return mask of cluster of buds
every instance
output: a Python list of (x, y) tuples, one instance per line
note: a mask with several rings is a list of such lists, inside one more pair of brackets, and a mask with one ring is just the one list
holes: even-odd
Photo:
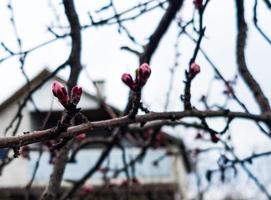
[(78, 86), (75, 86), (72, 88), (70, 96), (69, 96), (67, 91), (65, 87), (59, 82), (58, 81), (54, 81), (52, 87), (52, 91), (55, 97), (57, 97), (59, 101), (65, 108), (70, 104), (76, 105), (79, 103), (82, 93), (82, 88)]
[(192, 63), (190, 66), (188, 74), (188, 77), (191, 81), (200, 71), (200, 66), (197, 64), (196, 63)]
[(136, 77), (134, 81), (132, 77), (130, 74), (126, 73), (123, 74), (121, 79), (130, 89), (134, 91), (138, 90), (143, 87), (146, 83), (148, 79), (149, 78), (151, 73), (151, 69), (149, 65), (147, 63), (143, 63), (136, 71)]
[(203, 0), (194, 0), (193, 3), (196, 9), (198, 9), (198, 10), (202, 8), (203, 4)]

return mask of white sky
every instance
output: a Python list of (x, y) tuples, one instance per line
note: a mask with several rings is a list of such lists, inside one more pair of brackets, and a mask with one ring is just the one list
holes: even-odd
[[(138, 66), (138, 58), (130, 53), (120, 50), (120, 46), (127, 45), (140, 50), (137, 46), (132, 45), (127, 39), (125, 34), (119, 35), (116, 26), (91, 28), (82, 33), (83, 39), (82, 63), (86, 66), (92, 79), (106, 79), (106, 93), (108, 102), (122, 109), (127, 101), (128, 90), (119, 79), (123, 72), (133, 72)], [(235, 59), (235, 41), (236, 33), (235, 6), (233, 0), (224, 1), (218, 0), (211, 0), (205, 13), (206, 37), (203, 41), (202, 46), (227, 79), (233, 78), (237, 70)], [(13, 0), (15, 19), (19, 34), (22, 39), (23, 49), (27, 49), (51, 38), (50, 34), (46, 32), (46, 27), (58, 23), (48, 0)], [(152, 69), (152, 75), (145, 88), (143, 95), (145, 104), (155, 111), (162, 111), (164, 107), (165, 97), (168, 88), (169, 70), (174, 61), (174, 50), (173, 46), (176, 38), (176, 26), (174, 23), (161, 42), (158, 49), (152, 59), (151, 65)], [(246, 1), (246, 19), (249, 25), (248, 42), (246, 52), (248, 67), (259, 82), (267, 96), (270, 100), (271, 95), (270, 80), (270, 63), (271, 47), (258, 33), (252, 25), (252, 17), (253, 1)], [(25, 70), (31, 78), (45, 67), (53, 69), (67, 59), (69, 52), (69, 40), (61, 40), (42, 48), (30, 54), (26, 61)], [(252, 123), (239, 120), (233, 123), (233, 140), (240, 155), (247, 155), (254, 151), (262, 151), (271, 145), (258, 131), (257, 127)], [(185, 69), (194, 49), (194, 44), (183, 35), (179, 41), (180, 53), (179, 66), (176, 70), (175, 75), (174, 89), (171, 98), (169, 110), (183, 110), (179, 97), (183, 90), (184, 69)], [(2, 102), (25, 82), (19, 68), (18, 59), (14, 57), (0, 64), (0, 102)], [(127, 27), (142, 44), (146, 43), (148, 37), (153, 31), (162, 15), (163, 11), (159, 9), (140, 18), (135, 22), (127, 23)], [(211, 68), (200, 54), (197, 61), (201, 66), (201, 72), (192, 84), (192, 102), (196, 107), (201, 108), (198, 101), (201, 95), (206, 93), (209, 85), (209, 80), (214, 76)], [(0, 4), (0, 41), (5, 43), (11, 49), (16, 51), (17, 47), (13, 30), (9, 20), (11, 14), (6, 7), (8, 1), (2, 0)], [(106, 1), (96, 1), (76, 0), (76, 6), (82, 25), (89, 22), (87, 11), (92, 12), (108, 2)], [(242, 81), (238, 78), (238, 86), (235, 93), (245, 102), (251, 112), (259, 112), (253, 98)], [(263, 3), (259, 1), (258, 19), (265, 32), (271, 36), (271, 26), (266, 26), (271, 23), (271, 13), (266, 10)], [(223, 103), (223, 84), (217, 82), (212, 88), (211, 102)], [(179, 16), (188, 21), (192, 15), (192, 0), (186, 2)], [(53, 5), (59, 14), (61, 23), (67, 24), (60, 1), (54, 1)], [(120, 11), (133, 5), (137, 1), (130, 1), (116, 0), (117, 7)], [(80, 79), (80, 84), (86, 90), (93, 92), (93, 88), (82, 72)], [(202, 144), (191, 143), (193, 135), (187, 133), (196, 131), (185, 131), (178, 132), (190, 145), (198, 146)], [(236, 110), (241, 109), (234, 103), (230, 103), (231, 109)], [(223, 121), (211, 123), (220, 129)], [(68, 77), (68, 69), (60, 73), (64, 78)], [(6, 55), (0, 47), (0, 59)], [(99, 19), (99, 15), (94, 15), (94, 19)], [(109, 12), (103, 16), (113, 14)]]

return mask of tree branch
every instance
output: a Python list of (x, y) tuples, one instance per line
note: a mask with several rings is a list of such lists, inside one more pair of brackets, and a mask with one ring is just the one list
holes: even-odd
[[(69, 22), (71, 30), (70, 33), (72, 41), (72, 47), (68, 62), (71, 68), (69, 79), (67, 84), (69, 92), (72, 88), (72, 87), (76, 85), (81, 69), (81, 29), (79, 20), (74, 4), (73, 0), (63, 0), (64, 10), (65, 8), (65, 13)], [(64, 142), (66, 140), (62, 140), (64, 145), (58, 153), (50, 179), (46, 189), (42, 195), (41, 200), (53, 200), (58, 198), (58, 196), (66, 164), (68, 161), (68, 155), (71, 145), (73, 141), (69, 141), (68, 143)]]
[(183, 3), (183, 0), (170, 0), (169, 3), (169, 5), (166, 11), (159, 24), (154, 32), (151, 36), (148, 44), (144, 47), (144, 51), (141, 55), (140, 58), (140, 62), (141, 64), (145, 62), (149, 63), (152, 56), (155, 51), (156, 50), (161, 39), (168, 29), (176, 14), (181, 7)]
[(16, 146), (23, 146), (29, 144), (40, 142), (52, 139), (57, 139), (62, 138), (73, 137), (84, 132), (87, 133), (99, 129), (103, 129), (116, 127), (121, 126), (125, 126), (129, 124), (144, 123), (152, 121), (168, 119), (173, 120), (177, 120), (188, 117), (191, 118), (215, 118), (219, 117), (234, 118), (246, 119), (259, 122), (263, 122), (267, 124), (271, 124), (271, 116), (266, 114), (257, 115), (241, 112), (230, 112), (222, 110), (222, 111), (204, 111), (190, 110), (192, 111), (174, 112), (151, 112), (147, 114), (143, 115), (139, 115), (132, 119), (127, 116), (106, 120), (91, 122), (84, 123), (80, 125), (74, 126), (69, 127), (66, 132), (62, 132), (57, 136), (53, 136), (51, 133), (55, 128), (43, 130), (30, 132), (24, 135), (15, 136), (0, 138), (0, 148), (6, 148)]
[(244, 5), (244, 0), (236, 0), (237, 16), (237, 28), (238, 30), (236, 44), (236, 48), (237, 52), (236, 52), (238, 68), (240, 74), (249, 88), (252, 92), (259, 106), (262, 113), (265, 112), (270, 112), (270, 106), (267, 98), (264, 94), (260, 86), (248, 69), (246, 62), (245, 53), (245, 48), (247, 36), (247, 25), (245, 20)]

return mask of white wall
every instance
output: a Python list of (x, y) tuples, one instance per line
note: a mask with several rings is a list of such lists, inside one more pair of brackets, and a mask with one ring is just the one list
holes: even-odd
[[(0, 178), (0, 187), (21, 186), (27, 182), (25, 181), (28, 181), (27, 162), (28, 163), (25, 159), (20, 158), (16, 158), (7, 166), (9, 167), (5, 167)], [(1, 138), (6, 128), (17, 111), (18, 107), (16, 103), (14, 103), (8, 107), (0, 113), (0, 128)], [(29, 114), (27, 110), (23, 110), (23, 116), (24, 116), (20, 126), (18, 130), (18, 133), (22, 134), (25, 130), (26, 131), (30, 130), (30, 118)], [(11, 150), (10, 152), (10, 156), (13, 156), (13, 152)], [(9, 135), (12, 133), (10, 132), (7, 134)]]

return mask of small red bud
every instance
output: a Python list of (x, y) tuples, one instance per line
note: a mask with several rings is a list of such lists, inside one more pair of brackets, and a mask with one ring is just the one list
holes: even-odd
[(78, 141), (82, 141), (87, 138), (86, 134), (84, 133), (82, 133), (78, 135), (77, 134), (76, 139)]
[(143, 87), (146, 83), (151, 73), (151, 69), (147, 63), (143, 63), (136, 71), (136, 83), (139, 87)]
[(204, 138), (203, 137), (203, 135), (199, 132), (198, 132), (195, 137), (196, 140)]
[(132, 183), (136, 185), (140, 185), (141, 184), (139, 180), (135, 177), (133, 178), (132, 179)]
[(128, 186), (129, 185), (129, 181), (127, 180), (123, 180), (120, 185), (124, 187), (124, 186)]
[(71, 91), (71, 102), (76, 105), (79, 103), (82, 93), (82, 88), (79, 86), (74, 86)]
[(150, 138), (153, 132), (152, 129), (147, 129), (143, 134), (142, 136), (144, 140), (146, 140)]
[(155, 147), (159, 147), (163, 145), (164, 145), (165, 141), (165, 137), (161, 132), (156, 135), (156, 140)]
[(149, 65), (147, 63), (143, 63), (139, 68), (138, 70), (138, 74), (143, 80), (147, 80), (149, 77), (151, 73), (151, 69)]
[(190, 79), (193, 79), (200, 71), (200, 66), (198, 64), (194, 63), (193, 62), (190, 66), (189, 73), (188, 75)]
[(81, 189), (80, 194), (79, 194), (81, 197), (86, 196), (90, 193), (94, 191), (94, 189), (92, 185), (84, 185)]
[(23, 157), (21, 158), (30, 159), (30, 154), (29, 156), (30, 150), (28, 146), (24, 146), (20, 148), (20, 155)]
[(216, 134), (211, 134), (211, 140), (213, 143), (217, 143), (220, 139)]
[(54, 81), (52, 87), (52, 91), (55, 97), (57, 97), (60, 103), (65, 107), (68, 105), (69, 97), (66, 89), (60, 82), (56, 81)]
[(202, 8), (203, 4), (203, 0), (194, 0), (193, 2), (196, 9), (198, 9)]
[(121, 79), (130, 89), (134, 90), (135, 88), (135, 84), (131, 75), (127, 73), (124, 73), (121, 78)]
[(99, 167), (99, 172), (103, 174), (106, 174), (109, 170), (109, 168), (105, 167), (101, 167), (100, 169)]

